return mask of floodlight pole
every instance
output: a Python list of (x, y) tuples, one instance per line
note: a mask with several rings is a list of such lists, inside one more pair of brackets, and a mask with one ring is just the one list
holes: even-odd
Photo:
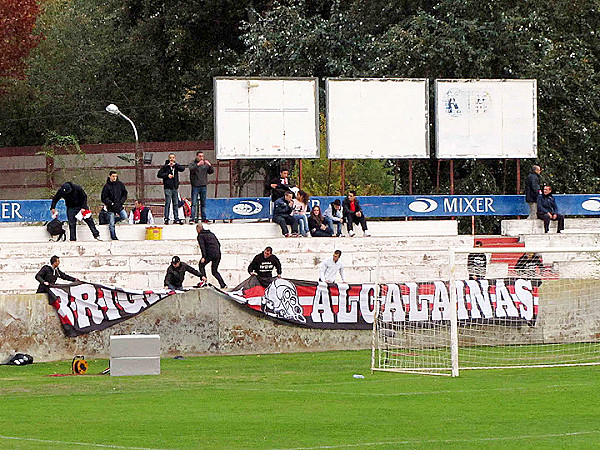
[(135, 172), (136, 194), (136, 199), (145, 200), (144, 174), (143, 159), (143, 153), (140, 147), (137, 129), (133, 121), (119, 110), (117, 106), (113, 104), (109, 104), (106, 108), (106, 111), (112, 114), (123, 118), (129, 122), (133, 128), (135, 139)]

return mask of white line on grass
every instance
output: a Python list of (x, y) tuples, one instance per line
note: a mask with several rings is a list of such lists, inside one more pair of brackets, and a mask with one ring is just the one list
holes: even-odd
[(70, 441), (52, 440), (31, 438), (11, 436), (6, 436), (0, 435), (0, 439), (8, 440), (21, 441), (25, 441), (41, 443), (68, 445), (84, 446), (89, 447), (95, 447), (116, 449), (139, 450), (161, 450), (157, 448), (135, 447), (124, 446), (104, 444), (100, 444), (85, 442)]
[(305, 447), (281, 448), (278, 450), (305, 450), (328, 449), (356, 447), (378, 446), (385, 445), (413, 445), (436, 444), (471, 443), (482, 442), (505, 441), (510, 441), (528, 439), (541, 439), (559, 437), (566, 437), (584, 435), (600, 434), (600, 430), (591, 430), (589, 431), (582, 431), (565, 433), (530, 435), (499, 437), (455, 439), (444, 439), (408, 440), (380, 442), (370, 442), (351, 444), (329, 445)]

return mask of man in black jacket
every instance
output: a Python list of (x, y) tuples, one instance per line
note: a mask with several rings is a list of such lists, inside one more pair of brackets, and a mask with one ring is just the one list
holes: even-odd
[(99, 232), (96, 228), (87, 202), (87, 195), (82, 187), (71, 182), (65, 182), (53, 197), (50, 209), (54, 216), (56, 205), (61, 198), (64, 198), (67, 210), (67, 215), (69, 226), (70, 241), (77, 241), (76, 235), (77, 214), (81, 212), (83, 220), (88, 226), (94, 238), (100, 241)]
[(353, 228), (353, 224), (360, 224), (363, 231), (364, 236), (370, 236), (367, 226), (365, 217), (355, 192), (354, 190), (350, 190), (347, 195), (342, 204), (344, 219), (346, 222), (349, 236), (351, 237), (355, 235)]
[(218, 267), (221, 259), (220, 243), (215, 235), (210, 230), (204, 229), (203, 224), (197, 224), (196, 229), (198, 234), (197, 239), (201, 251), (202, 257), (199, 263), (199, 271), (204, 282), (207, 280), (205, 266), (210, 262), (212, 262), (211, 269), (211, 273), (218, 281), (221, 289), (225, 289), (227, 286), (222, 277), (218, 271)]
[(535, 219), (537, 215), (537, 200), (538, 196), (541, 192), (540, 187), (540, 179), (541, 167), (538, 165), (533, 165), (530, 173), (527, 177), (525, 185), (525, 193), (526, 201), (530, 208), (529, 219)]
[(278, 277), (280, 277), (282, 273), (282, 268), (279, 260), (272, 252), (272, 248), (269, 246), (264, 249), (264, 251), (256, 255), (248, 267), (248, 272), (252, 275), (257, 276), (259, 283), (265, 288), (269, 286), (273, 278), (273, 269), (275, 269)]
[(294, 187), (293, 183), (289, 179), (289, 170), (286, 168), (282, 168), (280, 171), (280, 176), (270, 181), (268, 186), (271, 191), (271, 202), (275, 203), (274, 202), (280, 198), (284, 197), (286, 192), (292, 192), (290, 188)]
[(546, 184), (543, 188), (543, 193), (537, 197), (537, 217), (544, 221), (544, 230), (547, 234), (549, 230), (549, 222), (556, 220), (557, 222), (557, 233), (561, 233), (564, 228), (564, 216), (558, 212), (556, 202), (552, 194), (552, 187)]
[(124, 204), (127, 199), (127, 191), (123, 183), (118, 178), (117, 171), (111, 170), (101, 193), (101, 200), (106, 206), (108, 214), (110, 236), (112, 240), (117, 240), (115, 226), (115, 222), (121, 220), (127, 220), (127, 214), (124, 208)]
[(77, 279), (64, 273), (57, 268), (60, 264), (60, 258), (55, 255), (50, 258), (50, 265), (44, 265), (36, 275), (35, 278), (39, 283), (36, 293), (47, 293), (49, 304), (53, 304), (56, 299), (55, 294), (51, 292), (48, 286), (51, 284), (55, 284), (57, 279), (60, 278), (71, 282), (78, 281)]
[(189, 166), (191, 190), (192, 209), (190, 223), (199, 222), (208, 222), (206, 215), (206, 201), (207, 193), (208, 175), (213, 173), (214, 169), (209, 161), (204, 158), (204, 152), (198, 151), (195, 159)]
[(164, 286), (170, 289), (175, 290), (181, 290), (182, 288), (186, 271), (202, 279), (202, 275), (195, 269), (191, 266), (181, 261), (178, 256), (173, 256), (170, 266), (168, 267), (164, 282)]
[(170, 153), (168, 159), (158, 172), (157, 177), (163, 179), (163, 184), (165, 197), (164, 216), (164, 223), (169, 224), (169, 211), (172, 206), (173, 210), (174, 223), (183, 224), (183, 220), (180, 220), (178, 216), (179, 200), (179, 195), (178, 191), (179, 183), (179, 173), (184, 171), (185, 167), (177, 163), (176, 162), (176, 157), (174, 153)]

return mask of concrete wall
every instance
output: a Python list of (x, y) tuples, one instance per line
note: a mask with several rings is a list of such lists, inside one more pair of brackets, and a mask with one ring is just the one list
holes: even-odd
[(371, 348), (371, 330), (316, 330), (284, 324), (253, 314), (212, 289), (201, 289), (169, 297), (138, 316), (105, 330), (73, 338), (65, 338), (54, 308), (48, 305), (44, 294), (16, 295), (0, 295), (0, 327), (3, 331), (0, 335), (0, 359), (5, 359), (15, 352), (30, 353), (36, 362), (69, 359), (81, 353), (88, 358), (108, 358), (110, 336), (133, 333), (161, 335), (161, 354), (164, 358), (179, 355), (189, 356), (209, 354), (251, 354), (285, 352), (337, 350)]
[[(48, 305), (45, 296), (40, 294), (22, 295), (0, 295), (0, 327), (4, 330), (0, 336), (0, 360), (15, 352), (29, 353), (38, 361), (70, 359), (78, 353), (90, 358), (108, 358), (110, 335), (131, 334), (159, 334), (161, 338), (161, 354), (164, 358), (179, 355), (189, 356), (209, 354), (258, 354), (262, 353), (359, 349), (371, 348), (371, 330), (317, 330), (289, 325), (271, 320), (235, 303), (213, 289), (199, 289), (167, 298), (138, 316), (105, 330), (74, 338), (65, 338), (54, 309)], [(600, 333), (600, 310), (598, 306), (599, 280), (549, 280), (543, 282), (539, 292), (539, 314), (536, 326), (491, 326), (459, 327), (461, 346), (535, 343), (596, 342)], [(414, 345), (414, 336), (409, 336)]]

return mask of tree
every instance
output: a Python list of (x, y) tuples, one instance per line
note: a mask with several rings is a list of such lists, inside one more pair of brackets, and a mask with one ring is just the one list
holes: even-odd
[(36, 20), (40, 12), (40, 0), (0, 0), (0, 35), (0, 79), (5, 78), (16, 78), (20, 79), (24, 77), (26, 65), (26, 59), (30, 52), (40, 41), (42, 35), (34, 33), (35, 29)]

